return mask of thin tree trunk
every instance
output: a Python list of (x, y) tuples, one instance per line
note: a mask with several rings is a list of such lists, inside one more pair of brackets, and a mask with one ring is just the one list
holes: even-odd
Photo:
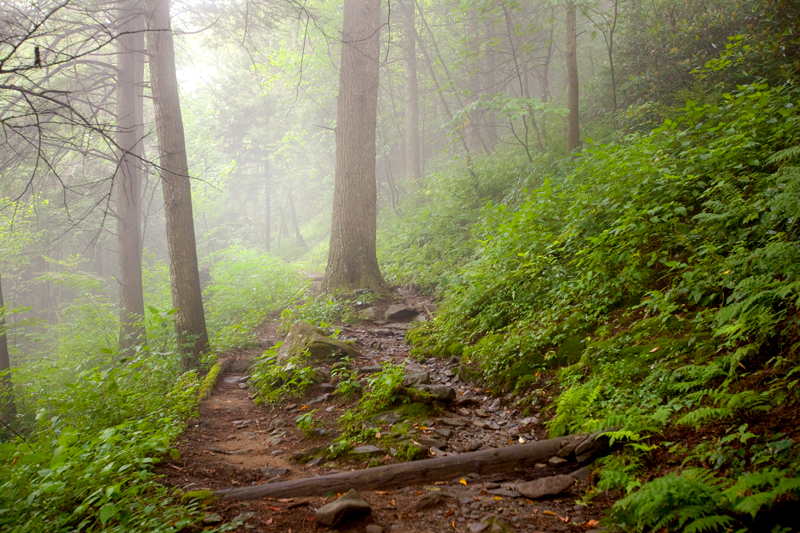
[(144, 0), (147, 12), (148, 46), (153, 97), (155, 103), (162, 186), (163, 190), (173, 303), (177, 309), (175, 326), (179, 339), (185, 367), (193, 367), (199, 364), (200, 355), (208, 349), (209, 344), (205, 321), (200, 285), (192, 209), (191, 190), (174, 57), (173, 35), (170, 23), (169, 0)]
[(271, 252), (271, 192), (269, 168), (269, 160), (265, 158), (265, 229), (266, 233), (265, 244), (265, 248), (267, 252)]
[(16, 408), (13, 395), (13, 388), (10, 373), (10, 360), (7, 341), (5, 313), (2, 286), (2, 278), (0, 275), (0, 418), (6, 420), (17, 414)]
[(385, 285), (378, 265), (376, 251), (377, 188), (376, 181), (376, 136), (379, 69), (380, 0), (345, 0), (344, 4), (341, 59), (336, 134), (336, 164), (331, 235), (328, 262), (322, 286), (325, 292), (340, 288), (368, 288), (382, 292)]
[(406, 177), (416, 181), (421, 177), (419, 122), (419, 101), (416, 60), (415, 25), (415, 6), (412, 0), (402, 0), (401, 5), (403, 16), (403, 47), (405, 91), (405, 169)]
[(144, 34), (144, 19), (140, 0), (128, 0), (120, 4), (119, 15), (121, 21), (118, 40), (117, 121), (117, 136), (119, 164), (116, 179), (117, 193), (116, 204), (118, 220), (117, 229), (120, 291), (120, 353), (124, 355), (145, 343), (144, 306), (142, 273), (141, 220), (142, 146), (144, 133), (143, 118)]
[(608, 55), (609, 59), (610, 71), (612, 86), (612, 98), (614, 111), (616, 112), (618, 108), (616, 91), (615, 68), (614, 70), (613, 54), (614, 36), (618, 15), (618, 0), (614, 0), (613, 22), (609, 32)]
[(566, 59), (568, 75), (568, 125), (567, 132), (568, 148), (570, 152), (577, 150), (580, 146), (579, 117), (579, 86), (577, 58), (577, 33), (576, 8), (574, 0), (569, 0), (567, 4), (566, 23), (566, 36), (567, 40), (566, 53)]
[(300, 231), (293, 198), (292, 185), (290, 182), (288, 190), (288, 204), (293, 232), (294, 232), (296, 244), (301, 247), (306, 247), (306, 244), (304, 240)]

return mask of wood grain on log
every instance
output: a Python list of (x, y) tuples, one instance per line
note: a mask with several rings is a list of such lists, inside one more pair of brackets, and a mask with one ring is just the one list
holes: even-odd
[(216, 491), (214, 495), (223, 500), (241, 500), (268, 497), (286, 497), (319, 496), (331, 493), (345, 493), (351, 489), (362, 490), (387, 489), (414, 484), (448, 480), (471, 473), (486, 475), (507, 472), (520, 468), (529, 468), (556, 455), (565, 437), (542, 441), (406, 463), (395, 464), (367, 469), (289, 481)]

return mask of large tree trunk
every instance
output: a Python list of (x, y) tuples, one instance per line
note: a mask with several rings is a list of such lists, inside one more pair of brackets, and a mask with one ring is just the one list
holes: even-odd
[(209, 348), (201, 294), (192, 210), (191, 190), (174, 57), (173, 35), (170, 23), (169, 0), (144, 0), (147, 12), (148, 47), (153, 97), (155, 102), (160, 170), (163, 191), (173, 304), (177, 309), (175, 326), (184, 356), (184, 366), (191, 367), (199, 364), (199, 356)]
[(403, 47), (405, 91), (405, 169), (406, 177), (417, 181), (421, 176), (419, 124), (419, 101), (416, 59), (416, 51), (415, 6), (413, 0), (402, 0), (401, 9), (403, 20)]
[(310, 478), (218, 491), (214, 494), (224, 500), (238, 500), (262, 498), (316, 496), (347, 491), (351, 489), (361, 490), (386, 489), (406, 486), (417, 483), (430, 483), (442, 480), (449, 480), (468, 473), (477, 473), (483, 475), (510, 472), (518, 469), (533, 468), (536, 463), (544, 462), (558, 453), (562, 442), (569, 436), (554, 439), (414, 462), (396, 464)]
[(579, 98), (577, 54), (577, 35), (576, 8), (574, 0), (569, 0), (567, 4), (566, 25), (566, 57), (568, 80), (568, 125), (567, 132), (568, 148), (571, 152), (580, 148), (579, 117)]
[(121, 3), (119, 13), (118, 62), (117, 95), (117, 139), (119, 163), (115, 184), (117, 188), (117, 229), (120, 291), (120, 353), (125, 354), (145, 342), (141, 241), (141, 196), (143, 141), (144, 132), (143, 119), (144, 32), (144, 18), (140, 0), (128, 0)]
[(328, 291), (340, 288), (369, 288), (375, 290), (383, 290), (385, 283), (380, 272), (376, 254), (376, 218), (377, 214), (376, 147), (377, 103), (379, 70), (380, 0), (344, 0), (342, 47), (336, 133), (336, 159), (332, 225), (328, 261), (323, 283), (323, 290)]
[(6, 330), (5, 332), (6, 324), (3, 295), (2, 290), (2, 279), (0, 275), (0, 419), (5, 420), (17, 414), (13, 396), (13, 390), (10, 372), (10, 360), (7, 341)]

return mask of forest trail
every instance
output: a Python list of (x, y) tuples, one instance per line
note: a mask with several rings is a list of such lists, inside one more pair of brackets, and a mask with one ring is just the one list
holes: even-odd
[[(200, 404), (198, 419), (191, 421), (178, 447), (181, 459), (165, 461), (157, 470), (165, 476), (164, 483), (187, 491), (216, 490), (303, 478), (397, 462), (389, 448), (325, 462), (319, 458), (304, 464), (292, 459), (310, 448), (328, 447), (336, 436), (336, 419), (356, 401), (339, 401), (322, 383), (309, 389), (304, 399), (273, 406), (257, 406), (245, 384), (251, 359), (263, 353), (257, 348), (239, 352), (228, 357), (212, 394)], [(611, 501), (607, 494), (595, 498), (588, 506), (577, 504), (588, 486), (588, 479), (579, 479), (571, 489), (553, 498), (534, 501), (523, 498), (514, 489), (517, 482), (554, 474), (565, 474), (576, 468), (539, 465), (536, 471), (518, 471), (507, 474), (481, 477), (475, 474), (445, 482), (380, 491), (359, 491), (372, 508), (370, 516), (338, 525), (336, 531), (361, 532), (479, 532), (587, 531), (597, 528), (597, 521)], [(518, 442), (546, 439), (546, 427), (537, 417), (525, 418), (504, 399), (490, 397), (485, 390), (463, 383), (454, 372), (457, 360), (433, 359), (417, 362), (409, 358), (404, 338), (408, 323), (378, 327), (366, 324), (342, 329), (341, 339), (350, 341), (363, 355), (354, 363), (366, 376), (384, 361), (405, 366), (407, 372), (429, 372), (432, 383), (455, 388), (458, 399), (438, 416), (422, 423), (412, 438), (431, 447), (431, 457), (512, 445)], [(217, 502), (206, 517), (207, 525), (242, 521), (236, 531), (291, 532), (328, 530), (314, 520), (316, 510), (336, 498), (305, 497)], [(296, 417), (315, 408), (321, 434), (311, 440), (297, 428)], [(276, 342), (281, 339), (275, 322), (265, 322), (260, 331), (260, 338)]]

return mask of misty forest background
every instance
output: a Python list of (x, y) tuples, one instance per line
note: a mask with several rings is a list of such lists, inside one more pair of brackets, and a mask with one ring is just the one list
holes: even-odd
[[(253, 329), (269, 315), (329, 323), (354, 320), (355, 289), (383, 290), (411, 283), (439, 301), (438, 317), (409, 334), (419, 357), (458, 355), (494, 393), (512, 392), (533, 404), (541, 373), (562, 392), (549, 411), (553, 436), (614, 427), (613, 439), (626, 441), (623, 453), (604, 458), (598, 488), (618, 496), (607, 525), (625, 530), (794, 531), (800, 486), (800, 434), (798, 428), (800, 237), (799, 5), (791, 0), (584, 0), (454, 1), (402, 0), (380, 3), (377, 121), (359, 126), (374, 131), (378, 278), (342, 281), (329, 266), (337, 161), (337, 97), (340, 93), (343, 9), (340, 2), (148, 1), (143, 6), (171, 16), (190, 193), (197, 265), (186, 267), (202, 287), (203, 339), (175, 303), (180, 267), (170, 266), (170, 231), (179, 232), (164, 190), (167, 151), (153, 92), (170, 88), (149, 83), (161, 54), (149, 49), (140, 80), (129, 81), (142, 100), (134, 164), (121, 148), (122, 38), (146, 31), (125, 26), (138, 1), (0, 2), (0, 277), (0, 360), (3, 425), (0, 431), (0, 527), (16, 531), (177, 531), (201, 520), (203, 509), (158, 484), (151, 464), (169, 453), (203, 392), (203, 379), (220, 354), (254, 344)], [(131, 164), (142, 172), (138, 245), (123, 251), (122, 175)], [(123, 269), (142, 260), (143, 315), (132, 321), (122, 302)], [(711, 437), (684, 447), (679, 436), (691, 429)], [(315, 293), (311, 277), (325, 274), (324, 293)]]

